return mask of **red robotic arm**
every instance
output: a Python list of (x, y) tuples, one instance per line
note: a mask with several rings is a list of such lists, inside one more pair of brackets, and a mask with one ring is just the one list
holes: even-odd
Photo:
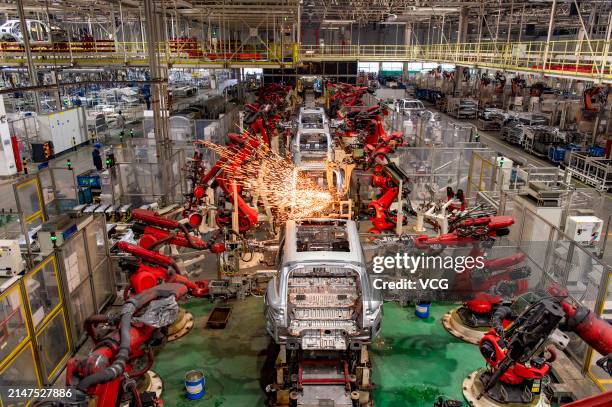
[[(387, 160), (387, 164), (377, 164), (375, 165), (371, 183), (374, 187), (381, 189), (381, 196), (368, 204), (368, 215), (373, 225), (368, 233), (382, 233), (383, 231), (392, 230), (397, 224), (397, 214), (393, 213), (389, 210), (393, 202), (396, 201), (400, 193), (399, 184), (400, 180), (407, 182), (408, 180), (404, 173), (391, 162)], [(406, 196), (409, 192), (404, 183), (403, 187), (402, 196)], [(406, 220), (406, 216), (404, 216), (403, 220)]]
[(583, 92), (584, 110), (588, 112), (596, 112), (597, 110), (593, 104), (593, 98), (605, 99), (606, 95), (602, 86), (594, 86), (587, 89)]
[[(162, 284), (145, 291), (127, 301), (123, 306), (119, 316), (97, 315), (86, 319), (86, 327), (94, 342), (94, 347), (85, 358), (74, 357), (68, 361), (66, 372), (66, 385), (75, 386), (80, 393), (96, 398), (96, 407), (117, 407), (123, 399), (131, 400), (130, 405), (143, 405), (143, 399), (147, 398), (147, 405), (161, 407), (164, 403), (153, 394), (141, 394), (134, 381), (147, 372), (153, 363), (153, 355), (148, 345), (155, 340), (160, 327), (134, 321), (136, 315), (155, 300), (167, 299), (172, 296), (177, 300), (186, 294), (187, 290), (183, 284)], [(160, 313), (169, 312), (156, 319), (161, 322), (172, 319), (172, 307), (158, 310)], [(102, 324), (112, 327), (111, 332), (101, 337), (96, 334), (96, 328)], [(146, 357), (145, 367), (137, 370), (135, 361)]]
[(138, 294), (155, 286), (162, 282), (166, 282), (179, 283), (185, 286), (194, 297), (202, 297), (208, 294), (208, 281), (192, 281), (181, 274), (180, 270), (175, 262), (171, 257), (122, 241), (117, 243), (117, 247), (122, 251), (136, 257), (141, 260), (135, 264), (126, 262), (122, 263), (122, 267), (130, 272), (130, 284), (129, 288), (126, 292), (126, 298), (134, 294)]
[(161, 216), (155, 211), (140, 209), (136, 209), (132, 211), (132, 217), (139, 222), (133, 225), (132, 229), (137, 235), (141, 236), (139, 240), (139, 245), (146, 249), (152, 249), (164, 243), (201, 250), (205, 250), (210, 249), (211, 252), (216, 253), (223, 252), (225, 248), (223, 243), (214, 241), (214, 237), (209, 241), (190, 234), (186, 227), (181, 222)]
[(574, 332), (583, 340), (596, 351), (604, 357), (596, 363), (610, 375), (612, 375), (612, 324), (601, 318), (584, 306), (576, 306), (571, 304), (566, 300), (562, 300), (561, 305), (566, 315), (565, 329)]
[(508, 216), (482, 216), (484, 217), (467, 218), (459, 221), (452, 225), (453, 232), (433, 237), (424, 234), (415, 238), (415, 245), (420, 248), (425, 249), (431, 246), (437, 245), (444, 246), (457, 246), (469, 244), (494, 237), (507, 235), (508, 229), (514, 222), (513, 218)]
[[(251, 136), (247, 131), (243, 135), (233, 134), (227, 134), (230, 141), (230, 149), (234, 154), (228, 154), (220, 158), (215, 165), (196, 182), (191, 195), (200, 196), (190, 206), (189, 211), (204, 197), (204, 192), (209, 186), (214, 179), (228, 198), (230, 203), (234, 203), (235, 198), (238, 202), (240, 231), (245, 232), (257, 224), (258, 220), (258, 213), (245, 202), (240, 195), (240, 187), (234, 188), (238, 194), (234, 199), (234, 190), (232, 178), (232, 173), (238, 169), (244, 162), (250, 158), (262, 142), (260, 138)], [(225, 221), (225, 217), (218, 213), (217, 222), (221, 226), (228, 226), (229, 220)]]
[[(548, 338), (557, 327), (575, 333), (590, 346), (604, 357), (596, 363), (612, 376), (612, 365), (610, 358), (612, 351), (612, 324), (598, 317), (585, 307), (573, 305), (564, 299), (546, 297), (529, 307), (509, 325), (507, 319), (512, 313), (509, 307), (500, 307), (492, 319), (493, 327), (481, 340), (480, 349), (487, 362), (493, 369), (493, 374), (489, 382), (485, 384), (485, 392), (493, 388), (497, 380), (510, 385), (520, 385), (527, 380), (543, 378), (549, 371), (549, 363), (554, 360), (554, 349), (545, 348), (550, 355), (544, 359), (538, 356), (542, 351), (542, 347)], [(502, 322), (507, 328), (501, 326)]]

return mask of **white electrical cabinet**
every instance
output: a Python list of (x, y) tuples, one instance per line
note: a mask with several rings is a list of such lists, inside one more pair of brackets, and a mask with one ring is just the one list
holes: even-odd
[(14, 175), (17, 173), (17, 169), (12, 144), (10, 130), (7, 119), (6, 112), (2, 95), (0, 95), (0, 176), (5, 177)]
[(569, 216), (566, 220), (564, 232), (572, 239), (577, 242), (589, 244), (592, 244), (599, 241), (601, 237), (603, 226), (603, 220), (594, 216)]
[(23, 271), (25, 268), (24, 262), (21, 253), (19, 243), (17, 240), (0, 240), (0, 277), (10, 277)]
[[(519, 236), (523, 241), (540, 242), (547, 242), (550, 237), (551, 228), (541, 221), (536, 221), (536, 219), (531, 213), (536, 214), (554, 226), (560, 227), (562, 218), (563, 210), (561, 207), (552, 207), (540, 206), (532, 199), (528, 196), (519, 195), (515, 197), (513, 204), (513, 216), (517, 224), (522, 225), (521, 229), (517, 227), (512, 227), (510, 236), (514, 241), (519, 241)], [(523, 214), (523, 208), (527, 209)], [(525, 219), (522, 218), (525, 213)], [(522, 233), (522, 236), (518, 235)]]
[(86, 119), (83, 107), (79, 107), (70, 109), (44, 115), (40, 115), (37, 117), (39, 128), (40, 139), (44, 141), (52, 141), (54, 154), (58, 154), (71, 148), (75, 145), (79, 145), (87, 141), (87, 134)]

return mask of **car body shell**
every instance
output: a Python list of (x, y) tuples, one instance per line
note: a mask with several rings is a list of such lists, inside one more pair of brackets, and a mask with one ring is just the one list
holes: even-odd
[(340, 219), (308, 219), (307, 222), (319, 225), (324, 228), (328, 225), (339, 226), (345, 230), (349, 247), (348, 251), (298, 251), (297, 232), (299, 221), (290, 220), (286, 224), (277, 259), (278, 269), (278, 274), (269, 282), (265, 297), (266, 329), (278, 344), (286, 345), (291, 349), (300, 349), (303, 338), (294, 336), (290, 333), (289, 326), (293, 317), (290, 313), (289, 287), (291, 280), (296, 275), (303, 276), (304, 270), (326, 270), (322, 273), (336, 273), (349, 275), (355, 278), (360, 291), (358, 308), (362, 311), (354, 318), (359, 329), (351, 335), (343, 333), (346, 340), (345, 346), (351, 349), (359, 349), (362, 345), (370, 343), (380, 332), (382, 308), (382, 300), (378, 292), (373, 288), (367, 273), (366, 262), (360, 242), (356, 223), (352, 220)]

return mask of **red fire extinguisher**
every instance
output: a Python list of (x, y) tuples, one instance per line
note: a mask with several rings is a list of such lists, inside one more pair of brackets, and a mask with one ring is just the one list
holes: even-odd
[(13, 136), (10, 137), (11, 141), (14, 158), (16, 165), (17, 172), (21, 172), (22, 170), (22, 165), (19, 151), (19, 147), (17, 137), (13, 135)]

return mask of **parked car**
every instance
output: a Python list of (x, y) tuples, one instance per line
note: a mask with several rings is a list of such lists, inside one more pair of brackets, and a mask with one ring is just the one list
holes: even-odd
[(415, 99), (400, 99), (396, 101), (396, 105), (400, 112), (407, 114), (421, 114), (426, 110), (424, 105), (422, 101)]

